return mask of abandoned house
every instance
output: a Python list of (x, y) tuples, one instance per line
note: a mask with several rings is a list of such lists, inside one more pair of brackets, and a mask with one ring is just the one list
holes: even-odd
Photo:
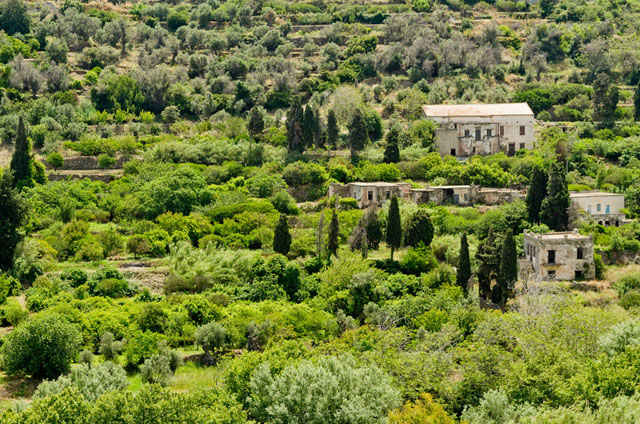
[(585, 214), (587, 219), (592, 220), (601, 225), (608, 226), (618, 226), (622, 224), (625, 219), (625, 214), (621, 211), (625, 206), (624, 194), (611, 193), (596, 191), (585, 191), (583, 192), (574, 192), (570, 193), (571, 202), (579, 207)]
[(438, 126), (435, 132), (436, 145), (441, 155), (450, 155), (458, 157), (468, 157), (474, 155), (486, 155), (504, 152), (510, 156), (522, 149), (532, 149), (534, 142), (534, 115), (527, 103), (514, 103), (510, 104), (470, 104), (448, 105), (423, 105), (423, 116), (436, 122)]
[(356, 199), (360, 208), (365, 208), (372, 204), (381, 205), (387, 200), (395, 195), (402, 199), (420, 204), (433, 203), (437, 205), (445, 205), (470, 206), (475, 204), (494, 205), (512, 202), (525, 196), (524, 192), (515, 189), (503, 188), (483, 188), (473, 185), (429, 186), (422, 188), (411, 188), (410, 183), (362, 182), (348, 184), (332, 183), (329, 188), (328, 196), (349, 197)]
[[(571, 232), (558, 232), (543, 234), (530, 233), (525, 229), (524, 236), (524, 249), (526, 261), (521, 261), (521, 268), (528, 267), (530, 272), (526, 272), (525, 278), (533, 278), (537, 280), (572, 280), (585, 278), (590, 279), (594, 278), (595, 274), (593, 247), (593, 237), (581, 235), (575, 230)], [(521, 269), (521, 276), (524, 274)]]
[(328, 195), (330, 197), (352, 198), (356, 199), (360, 208), (365, 208), (371, 205), (381, 205), (387, 200), (394, 196), (405, 199), (409, 198), (410, 183), (367, 182), (355, 182), (346, 184), (334, 183), (330, 184)]

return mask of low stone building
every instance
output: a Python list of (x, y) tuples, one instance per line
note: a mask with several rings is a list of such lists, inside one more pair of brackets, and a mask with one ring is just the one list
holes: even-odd
[(474, 185), (427, 186), (423, 188), (411, 188), (410, 183), (362, 182), (344, 184), (332, 183), (329, 188), (329, 197), (335, 196), (356, 198), (360, 208), (365, 208), (372, 204), (380, 205), (394, 195), (406, 200), (419, 204), (433, 203), (437, 205), (445, 205), (470, 206), (475, 204), (496, 205), (512, 202), (525, 196), (524, 192), (516, 189), (504, 188), (484, 188)]
[(596, 191), (585, 191), (583, 192), (571, 192), (570, 196), (572, 203), (576, 205), (586, 214), (586, 218), (605, 226), (618, 226), (622, 224), (625, 219), (625, 214), (621, 211), (625, 206), (624, 194), (611, 193)]
[(504, 152), (510, 156), (522, 149), (532, 149), (534, 142), (534, 115), (527, 103), (513, 103), (509, 104), (455, 104), (427, 105), (423, 106), (423, 117), (430, 119), (438, 124), (435, 134), (436, 144), (441, 155), (450, 155), (458, 157), (468, 157), (474, 155), (486, 155)]
[(343, 185), (339, 183), (331, 183), (328, 192), (329, 197), (335, 196), (345, 198), (352, 198), (356, 199), (360, 208), (365, 208), (373, 204), (380, 205), (393, 196), (405, 199), (409, 198), (410, 183), (367, 182), (354, 182)]
[(525, 230), (524, 235), (524, 249), (526, 261), (521, 262), (521, 268), (527, 264), (532, 272), (527, 276), (521, 276), (538, 280), (572, 280), (585, 278), (592, 279), (595, 275), (593, 244), (593, 237), (581, 235), (575, 230), (571, 232), (558, 232), (543, 234), (530, 233)]

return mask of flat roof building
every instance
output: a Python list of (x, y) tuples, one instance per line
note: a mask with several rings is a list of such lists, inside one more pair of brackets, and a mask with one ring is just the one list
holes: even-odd
[(579, 207), (586, 214), (586, 218), (605, 226), (618, 226), (622, 224), (625, 219), (625, 214), (621, 211), (625, 206), (624, 194), (612, 193), (597, 191), (584, 191), (582, 192), (571, 192), (570, 195), (571, 202)]
[(593, 249), (593, 237), (581, 235), (575, 230), (571, 232), (557, 232), (542, 234), (530, 233), (525, 229), (524, 236), (524, 249), (526, 262), (531, 272), (524, 278), (533, 278), (537, 280), (573, 280), (586, 278), (591, 280), (595, 275), (595, 269)]
[(534, 115), (527, 103), (511, 103), (507, 104), (481, 104), (423, 105), (423, 116), (436, 122), (438, 126), (435, 132), (436, 143), (441, 156), (450, 155), (458, 157), (468, 157), (474, 155), (485, 155), (504, 152), (511, 156), (521, 149), (532, 149), (534, 141)]

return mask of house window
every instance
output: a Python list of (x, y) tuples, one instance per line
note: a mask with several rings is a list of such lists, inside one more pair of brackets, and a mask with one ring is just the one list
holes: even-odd
[(456, 156), (456, 149), (451, 149), (450, 153), (452, 157), (453, 156)]
[(390, 197), (390, 191), (387, 191), (386, 194), (386, 199), (389, 199)]
[(552, 271), (548, 271), (548, 278), (551, 279), (555, 279), (556, 277), (556, 271), (554, 270), (550, 270)]
[(373, 200), (373, 191), (368, 191), (367, 196), (368, 200), (371, 201)]
[(577, 248), (577, 259), (583, 259), (583, 248)]
[(521, 149), (525, 149), (525, 143), (520, 143), (519, 148)]
[(500, 136), (504, 136), (504, 126), (500, 126)]
[(601, 204), (597, 204), (597, 208), (596, 206), (597, 212), (601, 212)]
[(608, 214), (610, 214), (610, 205), (606, 205), (605, 209), (605, 213)]
[(578, 280), (583, 278), (583, 271), (580, 270), (576, 270), (575, 273), (575, 279)]
[(591, 215), (591, 205), (588, 205), (587, 208), (586, 213), (587, 211), (587, 214)]
[(524, 136), (525, 134), (525, 126), (520, 126), (520, 136)]
[(480, 128), (476, 128), (475, 131), (475, 140), (477, 141), (481, 140), (481, 130)]
[(465, 129), (464, 133), (464, 137), (470, 137), (470, 130), (466, 129)]
[(486, 132), (486, 136), (488, 137), (492, 137), (492, 131), (491, 129), (487, 129)]
[(468, 194), (464, 194), (464, 195), (463, 197), (465, 202), (468, 202), (469, 200), (469, 196)]
[(549, 250), (548, 253), (548, 264), (555, 264), (555, 258), (556, 254), (555, 250)]

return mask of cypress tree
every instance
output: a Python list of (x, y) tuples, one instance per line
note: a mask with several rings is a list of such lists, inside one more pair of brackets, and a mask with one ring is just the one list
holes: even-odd
[(26, 135), (26, 132), (22, 116), (19, 119), (15, 143), (15, 149), (10, 164), (10, 168), (13, 172), (13, 186), (20, 188), (26, 186), (31, 186), (33, 183), (33, 175), (31, 159), (31, 147)]
[(563, 231), (567, 229), (569, 220), (568, 211), (570, 204), (570, 199), (566, 179), (566, 173), (564, 164), (560, 162), (556, 162), (552, 166), (550, 170), (548, 185), (547, 190), (548, 194), (542, 203), (540, 213), (540, 220), (551, 229), (555, 231)]
[(332, 255), (337, 256), (337, 252), (339, 245), (339, 223), (336, 211), (337, 210), (333, 209), (331, 219), (329, 226), (329, 231), (327, 248), (328, 252), (328, 258), (330, 259)]
[(324, 228), (324, 213), (321, 213), (318, 225), (316, 237), (316, 253), (318, 258), (322, 258), (323, 244), (323, 240), (324, 234), (323, 236)]
[(530, 183), (525, 202), (526, 202), (527, 210), (530, 222), (535, 223), (540, 223), (540, 213), (541, 205), (547, 194), (547, 188), (548, 180), (546, 172), (538, 166), (533, 168), (530, 178)]
[(361, 111), (356, 109), (349, 130), (349, 143), (351, 158), (354, 163), (357, 161), (357, 155), (365, 146), (369, 140), (365, 122)]
[(389, 131), (386, 136), (386, 142), (387, 142), (384, 153), (384, 157), (383, 159), (384, 163), (395, 163), (399, 162), (400, 158), (399, 147), (399, 140), (400, 132), (397, 126), (393, 126)]
[(308, 148), (314, 145), (314, 134), (315, 118), (314, 113), (310, 105), (307, 105), (304, 110), (303, 120), (302, 125), (302, 135), (304, 146)]
[(494, 234), (493, 226), (490, 225), (487, 236), (480, 244), (476, 253), (476, 259), (478, 262), (478, 272), (479, 296), (485, 300), (489, 300), (491, 293), (491, 282), (497, 277), (500, 261), (500, 250)]
[(502, 307), (506, 305), (508, 299), (511, 297), (514, 285), (517, 280), (518, 275), (517, 254), (515, 240), (512, 229), (508, 229), (503, 240), (500, 261), (499, 270), (496, 283), (491, 294), (492, 301)]
[(289, 153), (296, 152), (300, 153), (304, 151), (304, 145), (302, 135), (302, 124), (304, 113), (300, 98), (296, 95), (292, 100), (292, 102), (286, 118), (287, 124), (287, 135), (288, 149)]
[(22, 238), (19, 228), (23, 225), (27, 217), (27, 206), (25, 202), (19, 194), (13, 187), (13, 176), (11, 171), (5, 171), (0, 177), (0, 244), (2, 247), (0, 250), (0, 270), (6, 271), (11, 268), (15, 249)]
[(398, 199), (395, 195), (391, 199), (388, 212), (386, 232), (386, 241), (391, 249), (391, 260), (393, 260), (394, 250), (400, 247), (402, 238), (402, 232), (401, 219), (399, 210)]
[(434, 233), (434, 228), (430, 217), (426, 209), (420, 207), (412, 216), (405, 230), (404, 245), (414, 247), (421, 243), (426, 247), (428, 247), (432, 241)]
[(329, 149), (336, 149), (339, 136), (339, 130), (335, 113), (332, 109), (328, 111), (327, 118), (327, 143)]
[(640, 81), (638, 81), (638, 85), (636, 86), (633, 98), (634, 108), (634, 120), (636, 121), (640, 121)]
[(594, 119), (600, 121), (600, 128), (612, 128), (615, 123), (615, 112), (619, 97), (618, 87), (611, 83), (611, 77), (607, 74), (602, 72), (597, 75), (593, 84), (594, 94)]
[(365, 259), (368, 257), (368, 245), (367, 234), (366, 229), (365, 229), (362, 236), (361, 246), (361, 250), (362, 258)]
[(317, 152), (318, 148), (323, 147), (324, 141), (324, 135), (322, 129), (322, 120), (319, 109), (314, 114), (315, 118), (313, 127), (314, 141), (314, 156)]
[(249, 114), (248, 129), (249, 134), (253, 140), (257, 140), (261, 136), (265, 126), (263, 115), (257, 106), (251, 109)]
[(466, 232), (462, 234), (460, 245), (460, 251), (459, 264), (457, 270), (457, 274), (456, 279), (457, 285), (461, 287), (466, 296), (468, 291), (468, 287), (469, 281), (471, 277), (471, 265), (470, 261), (468, 241)]
[(290, 250), (291, 242), (291, 237), (288, 224), (287, 218), (285, 214), (281, 214), (278, 222), (276, 226), (274, 231), (273, 250), (277, 253), (279, 253), (286, 256)]

